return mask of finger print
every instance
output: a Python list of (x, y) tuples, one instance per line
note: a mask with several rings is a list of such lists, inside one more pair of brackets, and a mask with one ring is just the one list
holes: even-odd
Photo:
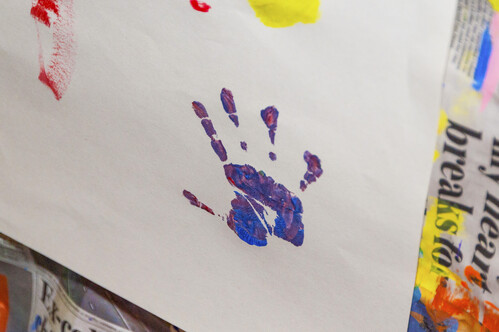
[(200, 102), (194, 101), (192, 104), (194, 110), (197, 116), (201, 119), (201, 123), (206, 133), (211, 140), (211, 144), (213, 149), (222, 162), (227, 160), (227, 154), (225, 148), (220, 140), (216, 138), (217, 134), (210, 119), (209, 120), (208, 114), (204, 106)]
[(224, 110), (229, 114), (229, 117), (236, 127), (240, 126), (239, 125), (236, 108), (232, 93), (230, 90), (223, 88), (220, 95)]

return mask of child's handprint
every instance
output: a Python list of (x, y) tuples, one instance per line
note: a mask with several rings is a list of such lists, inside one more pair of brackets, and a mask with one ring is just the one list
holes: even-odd
[[(301, 246), (304, 239), (304, 226), (302, 222), (303, 207), (300, 199), (283, 185), (275, 182), (273, 178), (247, 164), (243, 165), (229, 163), (222, 165), (228, 182), (240, 191), (235, 191), (236, 198), (231, 201), (232, 208), (226, 216), (221, 217), (226, 220), (229, 227), (244, 241), (252, 245), (263, 246), (267, 244), (267, 232), (290, 242), (296, 246)], [(228, 159), (226, 150), (217, 134), (205, 108), (200, 102), (194, 101), (192, 104), (195, 114), (201, 119), (201, 123), (206, 133), (211, 140), (211, 146), (223, 163)], [(303, 192), (311, 182), (315, 182), (322, 174), (320, 159), (306, 150), (303, 157), (307, 164), (307, 170), (299, 186)], [(269, 136), (272, 144), (274, 144), (279, 112), (274, 106), (270, 106), (261, 111), (261, 116), (269, 131)], [(239, 125), (236, 108), (231, 91), (224, 88), (221, 93), (221, 99), (223, 107), (237, 128)], [(215, 214), (211, 208), (201, 202), (190, 192), (184, 189), (183, 194), (193, 205), (203, 209), (211, 214)], [(268, 223), (265, 216), (268, 215), (265, 207), (269, 208), (277, 214), (273, 226)], [(270, 152), (269, 156), (272, 161), (276, 159), (275, 153)], [(241, 141), (241, 149), (246, 150), (248, 145)]]

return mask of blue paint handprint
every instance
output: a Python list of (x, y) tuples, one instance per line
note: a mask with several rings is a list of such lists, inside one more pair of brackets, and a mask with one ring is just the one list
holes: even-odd
[[(275, 182), (273, 178), (247, 164), (243, 165), (228, 163), (223, 166), (227, 181), (239, 190), (235, 192), (236, 196), (231, 202), (232, 208), (227, 215), (222, 217), (230, 228), (244, 241), (251, 245), (262, 246), (267, 245), (267, 234), (274, 235), (297, 246), (301, 246), (304, 239), (304, 226), (302, 220), (303, 208), (300, 199), (283, 185)], [(195, 114), (201, 119), (201, 123), (206, 133), (211, 140), (211, 146), (222, 162), (227, 162), (227, 152), (217, 134), (205, 108), (200, 102), (194, 101), (192, 104)], [(303, 157), (307, 164), (307, 170), (299, 186), (303, 192), (311, 182), (315, 182), (322, 174), (320, 159), (306, 150)], [(261, 110), (261, 116), (269, 131), (269, 136), (272, 144), (274, 144), (279, 112), (273, 105)], [(233, 96), (230, 90), (223, 88), (221, 94), (221, 99), (223, 107), (236, 127), (240, 126)], [(198, 200), (191, 192), (184, 190), (183, 195), (194, 205), (214, 215), (213, 210)], [(265, 218), (268, 214), (266, 208), (273, 210), (277, 215), (274, 220), (274, 224), (270, 225)], [(268, 157), (274, 161), (277, 156), (271, 151)], [(241, 141), (241, 149), (246, 150), (248, 145)]]

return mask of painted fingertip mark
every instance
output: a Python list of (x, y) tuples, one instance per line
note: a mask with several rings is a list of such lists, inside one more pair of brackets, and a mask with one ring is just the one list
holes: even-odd
[[(73, 0), (35, 0), (30, 10), (30, 14), (37, 24), (37, 35), (39, 47), (39, 65), (40, 69), (38, 79), (52, 90), (56, 99), (60, 100), (69, 86), (73, 72), (75, 51), (76, 47), (73, 34)], [(40, 30), (38, 22), (50, 29), (52, 37), (51, 50), (51, 55), (47, 66), (43, 56), (43, 47), (40, 35)]]
[(269, 158), (273, 161), (277, 160), (276, 159), (276, 154), (273, 152), (269, 152)]
[(224, 146), (221, 140), (217, 139), (217, 134), (205, 108), (200, 102), (195, 101), (191, 104), (196, 115), (201, 119), (201, 123), (207, 135), (211, 140), (211, 145), (213, 149), (220, 159), (223, 162), (227, 160), (227, 154)]
[(321, 167), (321, 163), (319, 157), (310, 153), (309, 151), (305, 151), (304, 155), (304, 159), (307, 164), (307, 171), (304, 176), (304, 180), (300, 181), (300, 189), (304, 192), (308, 185), (315, 181), (322, 175), (323, 171)]
[(191, 205), (198, 207), (204, 210), (213, 215), (215, 215), (214, 211), (209, 207), (203, 203), (198, 200), (197, 197), (190, 192), (186, 190), (184, 190), (183, 193), (184, 197), (188, 199), (190, 201)]
[(194, 9), (197, 11), (203, 12), (207, 12), (210, 10), (211, 6), (206, 3), (198, 1), (199, 0), (190, 0), (190, 3), (193, 9)]
[(247, 143), (245, 141), (241, 141), (240, 144), (242, 150), (247, 151)]
[(239, 126), (237, 111), (232, 93), (231, 91), (225, 88), (223, 88), (220, 95), (221, 100), (225, 111), (229, 116), (230, 119), (234, 124), (237, 128)]
[[(275, 223), (273, 230), (274, 235), (283, 239), (297, 246), (301, 246), (304, 238), (304, 226), (302, 222), (302, 217), (303, 209), (300, 199), (291, 192), (284, 186), (275, 182), (272, 177), (266, 176), (264, 172), (259, 172), (250, 165), (224, 164), (225, 175), (229, 182), (240, 190), (254, 201), (256, 206), (265, 206), (276, 212), (277, 216), (274, 221)], [(249, 242), (246, 235), (251, 234), (252, 229), (245, 225), (246, 220), (241, 217), (237, 218), (237, 214), (234, 213), (233, 223), (246, 231), (240, 234), (235, 226), (233, 229), (242, 240), (250, 244), (254, 241), (258, 242), (261, 237), (255, 237)], [(261, 232), (256, 235), (261, 236)]]
[(277, 109), (273, 106), (270, 106), (261, 111), (261, 115), (262, 119), (266, 125), (269, 130), (269, 136), (272, 144), (274, 144), (275, 139), (275, 135), (277, 127), (277, 121), (279, 113)]

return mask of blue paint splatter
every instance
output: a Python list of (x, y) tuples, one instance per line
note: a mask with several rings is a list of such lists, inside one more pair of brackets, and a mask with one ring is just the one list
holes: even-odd
[(235, 125), (237, 127), (239, 126), (237, 111), (233, 97), (232, 93), (229, 89), (223, 88), (220, 95), (224, 110), (228, 113), (231, 120)]
[(273, 152), (269, 152), (269, 158), (273, 161), (277, 160), (275, 159), (277, 158), (275, 153)]
[(487, 70), (489, 60), (492, 49), (492, 44), (490, 32), (488, 26), (484, 32), (482, 36), (481, 44), (478, 58), (477, 63), (474, 74), (474, 82), (472, 86), (475, 90), (480, 91), (482, 87), (483, 83)]

